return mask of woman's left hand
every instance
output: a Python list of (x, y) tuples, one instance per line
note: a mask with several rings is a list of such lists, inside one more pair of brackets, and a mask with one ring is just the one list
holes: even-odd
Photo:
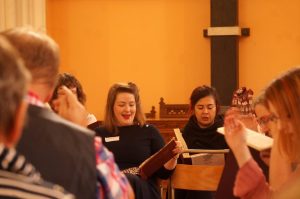
[(173, 158), (171, 158), (168, 162), (164, 164), (164, 167), (169, 170), (173, 170), (176, 167), (177, 163), (177, 159), (178, 159), (180, 154), (181, 154), (183, 150), (182, 147), (181, 142), (177, 141), (175, 141), (176, 143), (176, 145), (172, 152), (173, 152), (174, 155)]
[(176, 145), (174, 149), (173, 150), (173, 154), (174, 154), (176, 155), (172, 158), (175, 159), (177, 160), (179, 157), (179, 156), (183, 151), (182, 145), (181, 142), (177, 141), (175, 141), (176, 143)]
[(235, 110), (229, 109), (226, 113), (224, 122), (225, 134), (225, 139), (227, 143), (231, 149), (234, 154), (239, 166), (240, 167), (241, 167), (252, 157), (248, 148), (246, 141), (246, 130), (244, 125), (239, 119), (238, 114), (236, 114)]

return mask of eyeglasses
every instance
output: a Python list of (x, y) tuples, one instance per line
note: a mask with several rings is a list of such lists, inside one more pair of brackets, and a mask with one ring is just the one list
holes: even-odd
[(215, 106), (217, 105), (211, 104), (207, 104), (209, 105), (197, 105), (197, 108), (200, 110), (204, 110), (206, 107), (207, 110), (211, 110), (217, 107)]
[(271, 121), (276, 123), (278, 121), (279, 117), (273, 114), (269, 114), (271, 115), (262, 116), (262, 117), (257, 119), (258, 124), (262, 126), (262, 125), (266, 125)]

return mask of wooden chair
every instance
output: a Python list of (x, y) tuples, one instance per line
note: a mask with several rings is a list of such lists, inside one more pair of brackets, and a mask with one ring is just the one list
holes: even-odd
[(223, 150), (212, 150), (192, 149), (188, 149), (186, 144), (179, 129), (174, 129), (175, 135), (178, 141), (180, 141), (183, 147), (183, 152), (182, 154), (183, 162), (188, 164), (178, 164), (174, 172), (169, 181), (170, 198), (174, 198), (174, 189), (198, 190), (201, 191), (216, 191), (218, 187), (219, 182), (221, 178), (224, 166), (224, 153), (230, 152), (227, 149)]

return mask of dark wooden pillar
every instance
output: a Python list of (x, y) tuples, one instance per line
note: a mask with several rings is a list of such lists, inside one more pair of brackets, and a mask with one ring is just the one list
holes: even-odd
[(249, 36), (249, 28), (242, 28), (238, 27), (238, 0), (211, 0), (211, 27), (204, 30), (204, 37), (211, 37), (211, 85), (216, 88), (220, 96), (221, 101), (222, 105), (228, 106), (231, 105), (231, 102), (233, 91), (238, 88), (238, 62), (239, 64), (238, 55), (238, 44), (239, 36)]

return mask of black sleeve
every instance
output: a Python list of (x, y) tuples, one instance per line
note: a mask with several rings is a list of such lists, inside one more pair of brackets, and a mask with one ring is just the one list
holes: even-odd
[(175, 169), (171, 170), (166, 169), (164, 166), (160, 168), (155, 174), (155, 176), (159, 177), (161, 179), (167, 179), (171, 176)]
[[(152, 133), (152, 137), (151, 148), (152, 154), (153, 154), (160, 150), (165, 144), (163, 139), (158, 129), (157, 129), (153, 126), (149, 126), (151, 129)], [(169, 170), (162, 166), (159, 170), (154, 173), (154, 176), (162, 179), (166, 179), (170, 177), (172, 174), (174, 170)]]
[(163, 139), (158, 129), (151, 125), (148, 125), (149, 130), (151, 133), (151, 154), (153, 154), (160, 150), (165, 144)]

